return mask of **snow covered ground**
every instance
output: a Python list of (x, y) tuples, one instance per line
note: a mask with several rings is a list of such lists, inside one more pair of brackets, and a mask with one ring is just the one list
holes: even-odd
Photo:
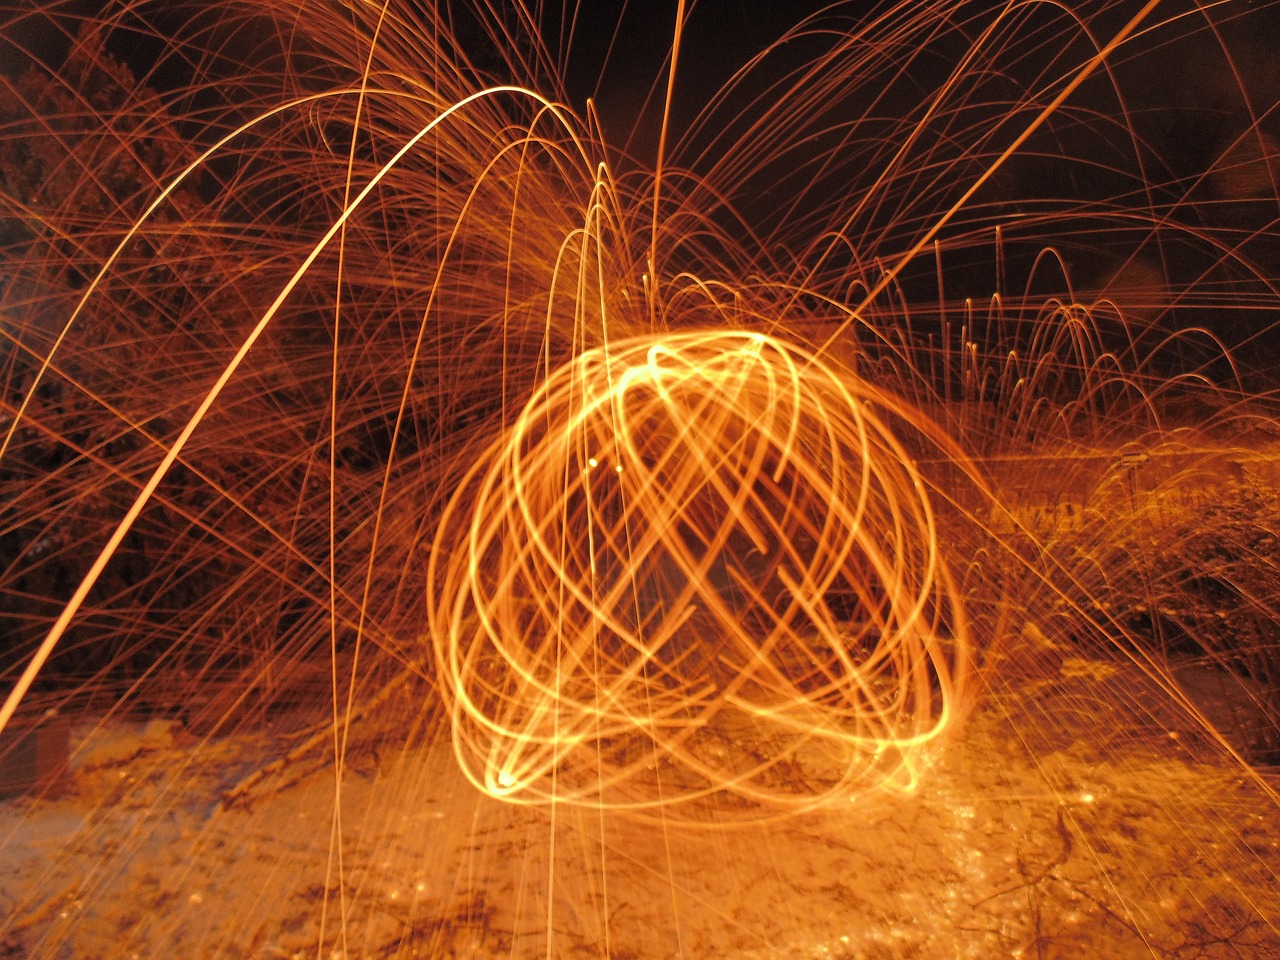
[[(137, 958), (434, 957), (790, 958), (1075, 957), (1280, 957), (1280, 812), (1275, 779), (1218, 756), (1192, 728), (1127, 703), (1116, 691), (1138, 691), (1143, 680), (1112, 665), (1071, 663), (1052, 685), (992, 692), (961, 734), (931, 759), (913, 789), (853, 800), (762, 825), (685, 827), (642, 823), (608, 812), (509, 805), (484, 798), (460, 777), (441, 729), (405, 722), (409, 696), (353, 726), (339, 772), (329, 736), (306, 743), (306, 728), (285, 724), (201, 741), (173, 721), (111, 721), (76, 726), (72, 775), (62, 796), (0, 804), (0, 957)], [(1124, 738), (1104, 736), (1115, 724), (1130, 724)]]

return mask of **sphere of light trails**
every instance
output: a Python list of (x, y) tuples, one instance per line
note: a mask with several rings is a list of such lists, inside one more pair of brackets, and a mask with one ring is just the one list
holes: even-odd
[(920, 746), (948, 726), (963, 678), (967, 647), (963, 611), (941, 556), (926, 488), (896, 431), (914, 430), (919, 416), (897, 400), (793, 346), (757, 333), (715, 331), (640, 337), (589, 351), (549, 375), (517, 419), (478, 459), (450, 502), (433, 546), (427, 602), (442, 694), (449, 711), (457, 760), (469, 778), (486, 793), (518, 802), (558, 802), (662, 812), (662, 817), (748, 818), (865, 792), (902, 775)]

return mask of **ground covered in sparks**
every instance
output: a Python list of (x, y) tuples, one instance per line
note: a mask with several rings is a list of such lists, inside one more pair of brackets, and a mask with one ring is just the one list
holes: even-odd
[[(1066, 659), (1056, 685), (995, 692), (908, 792), (862, 799), (752, 827), (694, 829), (635, 823), (615, 814), (507, 805), (484, 798), (461, 779), (442, 731), (423, 730), (418, 744), (394, 743), (372, 715), (352, 729), (341, 777), (300, 725), (199, 741), (175, 722), (114, 720), (80, 727), (68, 788), (56, 799), (12, 801), (0, 808), (0, 912), (14, 918), (0, 947), (3, 957), (315, 957), (348, 957), (883, 958), (914, 957), (1280, 957), (1280, 807), (1266, 794), (1280, 784), (1276, 775), (1206, 759), (1195, 733), (1148, 713), (1145, 735), (1125, 737), (1123, 751), (1098, 746), (1098, 719), (1080, 705), (1116, 703), (1115, 689), (1139, 690), (1142, 680), (1122, 666)], [(1030, 713), (1057, 709), (1076, 703), (1047, 734), (1026, 735)]]

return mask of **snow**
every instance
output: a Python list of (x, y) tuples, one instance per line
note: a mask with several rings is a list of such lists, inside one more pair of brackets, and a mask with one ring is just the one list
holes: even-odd
[(1103, 738), (1083, 699), (1092, 690), (1109, 708), (1106, 725), (1123, 719), (1107, 685), (1137, 678), (1072, 661), (1055, 690), (992, 690), (958, 737), (934, 754), (913, 788), (861, 797), (755, 826), (682, 827), (592, 810), (507, 804), (483, 797), (461, 778), (439, 725), (409, 716), (407, 696), (354, 726), (339, 773), (327, 736), (299, 755), (304, 738), (286, 727), (199, 740), (176, 723), (115, 720), (79, 725), (70, 788), (59, 798), (17, 800), (0, 808), (0, 953), (1, 957), (392, 957), (837, 958), (1057, 956), (1269, 956), (1280, 950), (1280, 810), (1273, 781), (1220, 757), (1189, 727), (1175, 737), (1151, 724), (1142, 737)]

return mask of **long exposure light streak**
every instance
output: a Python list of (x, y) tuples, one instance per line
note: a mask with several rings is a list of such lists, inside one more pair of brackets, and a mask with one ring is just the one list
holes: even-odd
[(942, 732), (958, 708), (969, 656), (967, 626), (921, 478), (886, 419), (910, 423), (914, 412), (879, 389), (829, 368), (807, 352), (761, 334), (711, 330), (613, 342), (552, 373), (503, 437), (480, 457), (446, 512), (432, 548), (429, 597), (438, 668), (459, 761), (473, 782), (494, 796), (616, 807), (688, 806), (707, 797), (720, 818), (735, 806), (804, 808), (835, 796), (848, 798), (899, 776), (918, 748)]

